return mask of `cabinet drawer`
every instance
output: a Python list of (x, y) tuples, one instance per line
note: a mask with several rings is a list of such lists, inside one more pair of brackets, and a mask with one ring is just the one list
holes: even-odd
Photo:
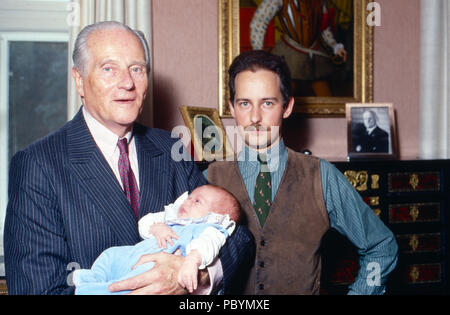
[(389, 192), (406, 192), (429, 191), (440, 191), (440, 172), (407, 172), (405, 173), (389, 173), (388, 178), (388, 186)]
[(338, 261), (336, 265), (333, 273), (329, 277), (329, 283), (336, 285), (348, 285), (354, 282), (358, 273), (360, 267), (359, 263), (359, 259), (356, 255), (355, 257), (351, 257)]
[(409, 284), (437, 283), (442, 282), (442, 267), (440, 263), (432, 263), (428, 264), (420, 264), (408, 265), (406, 268), (406, 283)]
[(389, 223), (404, 223), (427, 222), (439, 222), (441, 219), (440, 203), (413, 203), (411, 204), (395, 204), (389, 205)]
[(441, 252), (441, 233), (431, 233), (429, 234), (410, 234), (396, 235), (397, 241), (399, 248), (400, 253), (408, 254), (413, 253), (420, 253)]

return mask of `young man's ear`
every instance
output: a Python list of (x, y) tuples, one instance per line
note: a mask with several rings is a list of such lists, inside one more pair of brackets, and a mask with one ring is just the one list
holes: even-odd
[(288, 118), (291, 114), (292, 113), (295, 101), (294, 97), (291, 97), (287, 105), (284, 110), (283, 117), (284, 119)]
[(72, 70), (72, 76), (74, 80), (76, 88), (77, 91), (80, 96), (80, 97), (84, 97), (84, 96), (83, 78), (80, 72), (77, 68), (73, 67)]

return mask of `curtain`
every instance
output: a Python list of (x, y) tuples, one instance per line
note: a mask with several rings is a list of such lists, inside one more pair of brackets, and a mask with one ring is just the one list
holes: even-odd
[(450, 128), (449, 124), (450, 120), (450, 83), (449, 79), (450, 69), (449, 60), (450, 56), (449, 49), (450, 36), (449, 32), (450, 26), (450, 1), (446, 0), (421, 0), (421, 67), (420, 100), (419, 145), (419, 157), (425, 159), (450, 158)]
[[(85, 26), (98, 22), (111, 20), (121, 22), (129, 26), (134, 29), (138, 29), (144, 33), (148, 42), (150, 49), (151, 69), (153, 64), (152, 51), (151, 47), (152, 41), (152, 34), (151, 30), (152, 24), (151, 0), (74, 0), (68, 6), (68, 10), (74, 14), (68, 18), (68, 23), (70, 27), (69, 53), (68, 72), (68, 117), (70, 119), (77, 113), (81, 105), (80, 98), (76, 91), (74, 82), (71, 76), (71, 71), (73, 64), (72, 56), (71, 56), (77, 35)], [(147, 94), (148, 96), (144, 104), (141, 116), (139, 120), (144, 125), (151, 127), (153, 126), (153, 99), (152, 68), (149, 77), (149, 86)]]

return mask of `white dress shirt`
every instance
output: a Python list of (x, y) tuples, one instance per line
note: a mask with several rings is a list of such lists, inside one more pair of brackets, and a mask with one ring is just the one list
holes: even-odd
[(366, 130), (369, 136), (373, 131), (373, 130), (377, 128), (377, 125), (372, 126), (374, 127), (366, 128)]
[[(118, 164), (120, 153), (117, 143), (120, 138), (110, 130), (99, 122), (83, 107), (83, 115), (89, 130), (100, 150), (113, 171), (121, 187), (123, 187), (119, 171)], [(135, 142), (132, 136), (132, 130), (125, 135), (129, 144), (128, 146), (130, 166), (133, 171), (139, 189), (140, 189), (139, 182), (139, 173), (137, 155)]]

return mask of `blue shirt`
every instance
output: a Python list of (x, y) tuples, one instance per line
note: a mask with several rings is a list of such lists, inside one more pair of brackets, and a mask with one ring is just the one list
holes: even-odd
[[(373, 212), (371, 208), (366, 204), (344, 175), (326, 160), (320, 159), (320, 168), (323, 194), (330, 223), (330, 226), (346, 237), (357, 247), (360, 258), (360, 269), (354, 283), (350, 285), (348, 294), (383, 294), (388, 276), (397, 265), (398, 246), (393, 234)], [(246, 146), (238, 156), (238, 164), (242, 178), (252, 203), (254, 198), (254, 185), (260, 170), (260, 165), (257, 159), (257, 153)], [(285, 169), (288, 157), (288, 151), (282, 139), (279, 144), (266, 152), (269, 170), (271, 171), (272, 196), (275, 196)], [(207, 169), (203, 173), (207, 178)]]

